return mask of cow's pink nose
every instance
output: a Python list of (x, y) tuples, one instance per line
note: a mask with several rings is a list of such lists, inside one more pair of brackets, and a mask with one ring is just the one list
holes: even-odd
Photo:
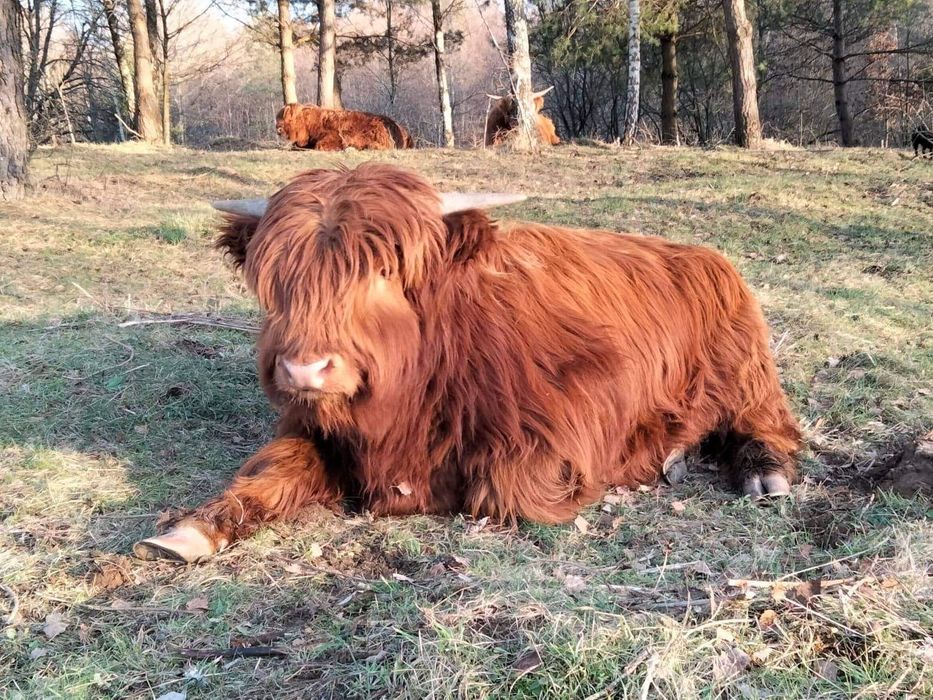
[(293, 363), (280, 357), (281, 364), (288, 382), (293, 388), (304, 390), (308, 389), (319, 390), (323, 389), (328, 376), (334, 369), (336, 365), (336, 358), (332, 356), (326, 356), (316, 361), (308, 364)]

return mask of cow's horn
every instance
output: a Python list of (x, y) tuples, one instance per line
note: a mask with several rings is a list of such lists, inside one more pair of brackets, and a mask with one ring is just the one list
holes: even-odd
[(222, 200), (213, 202), (212, 206), (216, 209), (223, 212), (238, 215), (260, 218), (264, 215), (267, 207), (267, 199), (241, 199), (239, 200)]
[(447, 192), (441, 194), (441, 208), (444, 215), (470, 209), (485, 209), (517, 203), (527, 199), (526, 195), (510, 193), (475, 193)]
[(499, 100), (504, 98), (500, 95), (495, 95), (487, 93), (486, 96), (491, 99), (495, 100)]
[(542, 97), (554, 89), (553, 85), (543, 90), (533, 93), (533, 98), (537, 98)]

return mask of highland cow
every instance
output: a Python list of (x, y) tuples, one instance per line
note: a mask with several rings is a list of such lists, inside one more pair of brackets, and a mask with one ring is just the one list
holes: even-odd
[(168, 525), (164, 533), (135, 545), (140, 557), (194, 561), (208, 557), (272, 519), (294, 517), (305, 505), (353, 502), (377, 515), (466, 513), (506, 521), (567, 522), (612, 485), (636, 486), (657, 481), (665, 463), (700, 445), (718, 444), (718, 454), (731, 485), (754, 498), (787, 494), (794, 478), (800, 434), (781, 388), (768, 343), (768, 328), (753, 295), (731, 264), (716, 251), (651, 237), (493, 221), (480, 207), (519, 201), (510, 195), (441, 195), (419, 176), (388, 165), (365, 164), (354, 169), (312, 170), (297, 177), (269, 199), (215, 204), (228, 214), (218, 244), (243, 272), (266, 315), (258, 345), (258, 371), (263, 388), (280, 413), (276, 438), (247, 460), (226, 491)]
[[(506, 141), (515, 130), (518, 122), (516, 101), (512, 95), (502, 96), (488, 95), (494, 102), (486, 118), (484, 141), (486, 146), (498, 145)], [(549, 145), (557, 145), (561, 142), (557, 135), (555, 126), (551, 119), (541, 113), (544, 105), (544, 97), (553, 87), (533, 94), (535, 110), (535, 124), (539, 142)]]
[(383, 150), (398, 148), (413, 148), (413, 142), (407, 130), (389, 117), (351, 110), (325, 109), (312, 105), (291, 104), (283, 106), (276, 118), (276, 132), (297, 147), (326, 151), (335, 151), (349, 148)]

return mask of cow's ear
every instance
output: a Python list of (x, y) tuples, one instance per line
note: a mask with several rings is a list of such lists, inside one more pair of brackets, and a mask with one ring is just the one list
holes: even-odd
[(245, 264), (248, 243), (255, 234), (260, 218), (248, 215), (224, 213), (224, 220), (220, 227), (220, 233), (215, 242), (215, 246), (226, 254), (238, 269)]
[(454, 263), (462, 263), (473, 258), (491, 243), (494, 237), (495, 226), (484, 211), (477, 209), (469, 209), (444, 215), (444, 221), (447, 231), (447, 247), (448, 259)]

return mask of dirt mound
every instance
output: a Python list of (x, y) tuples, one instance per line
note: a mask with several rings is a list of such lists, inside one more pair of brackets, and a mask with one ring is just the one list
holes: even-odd
[(882, 474), (878, 475), (877, 488), (890, 490), (901, 496), (910, 497), (920, 494), (933, 498), (933, 429), (925, 434), (920, 436), (912, 443), (908, 443), (899, 457), (892, 461)]

